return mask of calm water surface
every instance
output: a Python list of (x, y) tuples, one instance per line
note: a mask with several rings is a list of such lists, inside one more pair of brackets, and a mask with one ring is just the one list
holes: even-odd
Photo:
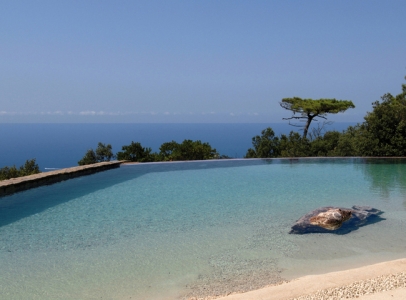
[[(338, 159), (302, 159), (298, 160), (246, 160), (130, 165), (113, 170), (34, 189), (0, 199), (0, 299), (169, 299), (179, 299), (195, 296), (208, 296), (258, 288), (283, 280), (300, 276), (359, 266), (374, 262), (404, 257), (406, 248), (406, 160)], [(353, 205), (368, 205), (384, 210), (383, 221), (363, 227), (346, 235), (326, 234), (288, 235), (290, 225), (302, 215), (318, 207), (329, 205), (349, 207)]]

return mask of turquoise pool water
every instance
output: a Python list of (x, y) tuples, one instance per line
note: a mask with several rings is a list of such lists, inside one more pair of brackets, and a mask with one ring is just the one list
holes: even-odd
[[(406, 256), (406, 160), (349, 159), (250, 160), (214, 161), (126, 165), (121, 168), (34, 189), (0, 199), (0, 299), (180, 299), (196, 296), (203, 297), (259, 288), (263, 286), (303, 275), (337, 270)], [(331, 205), (349, 207), (356, 204), (373, 206), (384, 211), (383, 221), (363, 227), (346, 235), (324, 234), (288, 235), (291, 224), (304, 214), (318, 207)]]

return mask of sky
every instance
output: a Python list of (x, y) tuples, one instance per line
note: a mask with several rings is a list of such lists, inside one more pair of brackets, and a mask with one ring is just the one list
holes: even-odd
[(362, 122), (367, 112), (372, 110), (372, 103), (386, 93), (399, 94), (406, 74), (406, 2), (402, 0), (281, 1), (197, 0), (130, 1), (76, 0), (63, 1), (5, 0), (0, 3), (0, 123), (129, 123), (280, 123), (292, 114), (278, 105), (282, 99), (294, 96), (313, 99), (328, 98), (353, 101), (357, 108), (335, 115), (330, 115), (329, 119), (336, 122)]

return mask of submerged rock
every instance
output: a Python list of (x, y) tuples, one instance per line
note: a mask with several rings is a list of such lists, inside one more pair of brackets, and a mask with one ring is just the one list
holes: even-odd
[(351, 210), (339, 209), (330, 209), (325, 212), (320, 213), (316, 216), (309, 218), (310, 224), (319, 226), (329, 230), (335, 230), (341, 227), (343, 223), (351, 218), (351, 214), (352, 214)]
[(295, 222), (289, 233), (295, 234), (318, 233), (326, 233), (345, 234), (357, 229), (362, 226), (384, 220), (384, 219), (379, 216), (383, 213), (381, 210), (367, 206), (353, 206), (351, 209), (338, 207), (321, 207), (305, 215)]

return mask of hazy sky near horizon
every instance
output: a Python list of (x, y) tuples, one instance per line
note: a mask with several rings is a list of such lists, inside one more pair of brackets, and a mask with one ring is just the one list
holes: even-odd
[(73, 1), (10, 1), (0, 1), (0, 122), (200, 122), (204, 123), (231, 122), (280, 122), (291, 114), (278, 105), (282, 98), (296, 96), (304, 98), (331, 98), (352, 100), (357, 108), (331, 117), (334, 121), (361, 122), (367, 111), (371, 111), (371, 103), (386, 93), (399, 94), (406, 74), (406, 4), (405, 0), (281, 1), (175, 1)]

